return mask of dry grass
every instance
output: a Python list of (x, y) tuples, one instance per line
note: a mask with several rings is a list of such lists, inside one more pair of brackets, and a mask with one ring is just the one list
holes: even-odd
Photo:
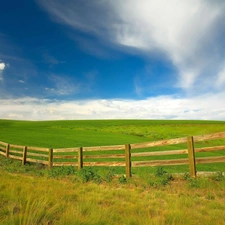
[(19, 174), (15, 175), (4, 171), (0, 175), (0, 224), (19, 224), (23, 225), (48, 224), (131, 224), (216, 224), (225, 224), (225, 217), (224, 213), (225, 207), (225, 180), (217, 181), (207, 178), (200, 178), (197, 180), (186, 180), (177, 178), (166, 186), (160, 185), (156, 187), (149, 185), (148, 181), (138, 177), (136, 177), (124, 184), (119, 184), (117, 178), (110, 183), (96, 184), (92, 182), (84, 183), (80, 182), (72, 177), (63, 178), (63, 180), (49, 179), (45, 177), (33, 177)]

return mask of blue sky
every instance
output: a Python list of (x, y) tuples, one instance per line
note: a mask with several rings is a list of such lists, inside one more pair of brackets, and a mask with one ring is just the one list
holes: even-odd
[(85, 0), (50, 0), (22, 1), (11, 0), (0, 2), (0, 118), (8, 119), (41, 120), (72, 119), (126, 119), (130, 118), (139, 119), (202, 119), (225, 120), (225, 2), (221, 0), (212, 1), (206, 0), (194, 0), (184, 1), (174, 0), (168, 1), (160, 0), (156, 1), (152, 0)]

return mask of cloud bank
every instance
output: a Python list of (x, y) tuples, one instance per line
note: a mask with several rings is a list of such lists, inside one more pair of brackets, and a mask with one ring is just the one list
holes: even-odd
[(225, 77), (224, 73), (225, 53), (223, 50), (225, 46), (225, 13), (225, 2), (221, 0), (216, 1), (202, 0), (192, 0), (186, 1), (174, 0), (168, 1), (160, 0), (156, 1), (152, 0), (143, 0), (139, 1), (133, 0), (108, 0), (96, 1), (88, 0), (84, 1), (80, 0), (75, 1), (51, 0), (47, 1), (39, 0), (39, 4), (49, 13), (54, 21), (64, 24), (73, 29), (94, 35), (103, 41), (123, 49), (129, 48), (134, 52), (144, 54), (148, 57), (154, 55), (170, 61), (178, 71), (177, 79), (174, 85), (184, 90), (194, 94), (205, 93), (210, 89), (217, 91), (225, 87)]
[(1, 109), (0, 112), (0, 118), (8, 119), (29, 120), (64, 120), (93, 119), (190, 119), (213, 120), (225, 120), (225, 101), (221, 101), (220, 99), (225, 99), (225, 91), (224, 93), (209, 95), (209, 94), (200, 96), (196, 98), (184, 98), (173, 96), (168, 96), (152, 97), (144, 100), (104, 99), (89, 100), (69, 101), (59, 101), (42, 100), (34, 98), (6, 99), (0, 100)]

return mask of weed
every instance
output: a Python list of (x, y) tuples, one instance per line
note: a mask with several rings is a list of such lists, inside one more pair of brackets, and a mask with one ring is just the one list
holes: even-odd
[(127, 183), (127, 180), (125, 176), (123, 175), (118, 178), (118, 182), (121, 184), (123, 184)]
[(162, 167), (158, 167), (155, 172), (154, 176), (150, 182), (149, 181), (149, 185), (153, 187), (157, 187), (161, 185), (164, 186), (168, 184), (169, 184), (170, 181), (174, 179), (172, 175), (173, 174), (168, 174), (166, 170), (165, 171)]
[(152, 179), (149, 183), (150, 186), (154, 187), (158, 187), (162, 185), (163, 186), (165, 186), (169, 184), (171, 180), (172, 180), (174, 179), (171, 174), (167, 174), (165, 175), (160, 177), (156, 177)]
[(169, 184), (170, 181), (174, 180), (173, 176), (171, 175), (173, 174), (167, 174), (164, 176), (163, 177), (162, 181), (161, 179), (161, 184), (164, 186), (168, 184)]
[(217, 172), (216, 175), (212, 176), (212, 179), (216, 181), (221, 181), (225, 179), (225, 178), (222, 172)]
[(0, 166), (5, 166), (9, 165), (13, 163), (13, 160), (5, 157), (1, 157)]
[(161, 177), (165, 175), (167, 172), (161, 167), (157, 167), (155, 173), (156, 178), (157, 177)]
[(103, 179), (102, 180), (101, 176), (97, 173), (96, 172), (93, 178), (93, 181), (98, 184), (100, 184), (101, 183)]
[(73, 174), (75, 174), (77, 170), (76, 171), (75, 167), (70, 166), (68, 167), (54, 167), (49, 170), (48, 171), (48, 177), (55, 178), (63, 177)]
[(200, 188), (200, 179), (190, 178), (188, 179), (189, 185), (189, 187), (194, 188)]
[(100, 183), (102, 182), (102, 178), (101, 177), (98, 173), (93, 170), (93, 168), (89, 167), (84, 167), (86, 168), (82, 168), (79, 172), (78, 170), (77, 174), (80, 178), (81, 176), (82, 182), (84, 182), (85, 183), (90, 181), (94, 181), (96, 183)]
[(108, 183), (112, 181), (114, 174), (112, 170), (111, 170), (107, 171), (107, 172), (104, 177), (104, 180)]
[(189, 173), (185, 173), (183, 177), (184, 177), (185, 180), (189, 180), (190, 178), (190, 174)]
[(158, 186), (158, 182), (156, 181), (150, 181), (149, 184), (150, 186), (156, 188)]

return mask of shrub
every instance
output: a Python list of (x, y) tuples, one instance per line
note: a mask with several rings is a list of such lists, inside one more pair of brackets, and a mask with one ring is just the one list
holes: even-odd
[(149, 181), (149, 185), (153, 187), (157, 187), (161, 185), (166, 186), (164, 185), (168, 185), (170, 181), (174, 179), (172, 175), (173, 174), (168, 174), (167, 171), (165, 171), (162, 167), (158, 167), (155, 172), (154, 177)]
[(125, 176), (123, 175), (119, 177), (118, 181), (120, 184), (124, 184), (127, 183), (127, 180)]
[(105, 181), (109, 183), (110, 182), (112, 181), (114, 174), (112, 170), (108, 170), (110, 171), (107, 171), (104, 177)]
[(156, 178), (157, 177), (161, 177), (165, 175), (167, 172), (161, 167), (157, 167), (155, 173)]
[(81, 177), (83, 183), (84, 182), (85, 183), (90, 181), (94, 181), (96, 183), (101, 183), (102, 181), (102, 180), (101, 176), (90, 167), (86, 167), (84, 168), (83, 168), (79, 171), (77, 173), (78, 176)]
[(67, 167), (66, 166), (64, 167), (54, 167), (49, 170), (48, 170), (47, 174), (48, 172), (48, 177), (56, 178), (60, 177), (64, 177), (72, 174), (75, 174), (76, 170), (75, 167), (71, 166)]

